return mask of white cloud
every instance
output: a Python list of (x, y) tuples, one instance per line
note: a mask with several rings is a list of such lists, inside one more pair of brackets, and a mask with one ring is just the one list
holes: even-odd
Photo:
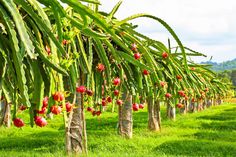
[[(183, 42), (187, 46), (197, 50), (201, 51), (210, 56), (213, 55), (213, 60), (218, 61), (224, 61), (230, 59), (236, 58), (236, 8), (236, 1), (234, 0), (187, 0), (140, 0), (136, 1), (128, 0), (124, 0), (122, 5), (116, 15), (120, 20), (128, 16), (138, 13), (148, 13), (159, 17), (165, 20), (172, 27)], [(170, 35), (159, 25), (154, 22), (142, 18), (142, 19), (133, 21), (140, 26), (139, 31), (152, 37), (158, 40), (162, 41), (166, 43), (167, 39)], [(106, 11), (110, 11), (114, 5), (119, 1), (117, 0), (101, 0), (102, 5), (101, 9)], [(197, 61), (206, 60), (204, 59), (194, 59)]]

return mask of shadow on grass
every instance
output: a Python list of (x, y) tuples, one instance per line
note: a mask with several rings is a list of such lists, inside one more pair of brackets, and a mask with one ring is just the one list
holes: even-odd
[(209, 132), (204, 131), (202, 132), (198, 132), (194, 134), (194, 137), (201, 140), (219, 141), (226, 142), (235, 142), (236, 140), (236, 132), (221, 132), (223, 131)]
[[(87, 130), (96, 130), (111, 129), (115, 129), (117, 128), (118, 120), (118, 116), (106, 117), (102, 117), (102, 116), (98, 118), (94, 118), (86, 119)], [(133, 126), (134, 128), (146, 126), (148, 121), (148, 113), (144, 111), (145, 112), (134, 112), (133, 115)]]
[(146, 112), (134, 112), (133, 117), (133, 127), (134, 129), (141, 128), (146, 128), (148, 123), (148, 113)]
[(1, 138), (0, 141), (0, 150), (9, 151), (7, 150), (14, 151), (38, 151), (43, 153), (44, 151), (47, 152), (55, 153), (56, 152), (59, 150), (64, 149), (64, 140), (63, 133), (58, 132), (54, 132), (46, 131), (45, 132), (37, 133), (31, 135), (20, 137), (13, 136), (15, 137)]
[(212, 115), (201, 116), (196, 119), (200, 119), (213, 120), (221, 121), (234, 120), (236, 120), (236, 108), (230, 108), (232, 109), (227, 109), (222, 111), (222, 112), (218, 114)]
[[(88, 136), (91, 134), (93, 135), (91, 136), (96, 136), (105, 138), (110, 136), (114, 136), (114, 134), (117, 134), (118, 120), (118, 116), (114, 117), (102, 117), (102, 116), (98, 118), (91, 118), (86, 120), (86, 124)], [(140, 128), (144, 129), (147, 127), (148, 117), (147, 112), (134, 112), (133, 115), (133, 128), (136, 129)]]
[(207, 122), (202, 122), (201, 126), (203, 127), (201, 128), (214, 130), (231, 131), (236, 130), (236, 108), (230, 108), (232, 109), (228, 109), (224, 110), (220, 113), (212, 115), (201, 116), (196, 119), (203, 120), (211, 120), (211, 122), (205, 123)]
[(236, 149), (234, 146), (228, 145), (222, 143), (210, 142), (206, 141), (188, 140), (184, 140), (182, 141), (172, 141), (166, 142), (157, 147), (153, 149), (154, 152), (159, 153), (163, 153), (167, 155), (172, 155), (174, 154), (176, 156), (180, 155), (181, 156), (212, 156), (216, 157), (229, 156), (236, 156)]
[(113, 129), (117, 127), (118, 117), (102, 117), (102, 116), (98, 118), (94, 118), (86, 119), (86, 126), (87, 130), (91, 131), (102, 130), (106, 129), (110, 130), (108, 129)]
[(216, 122), (206, 123), (202, 123), (202, 128), (207, 129), (215, 130), (228, 131), (236, 131), (236, 121), (226, 121), (222, 122)]
[[(146, 128), (148, 124), (148, 112), (146, 111), (142, 111), (144, 112), (138, 112), (133, 114), (133, 127), (135, 128), (139, 127), (142, 128)], [(161, 122), (164, 122), (169, 119), (167, 117), (166, 115), (166, 112), (164, 107), (162, 107), (161, 112)]]
[(220, 114), (217, 114), (213, 115), (201, 116), (196, 119), (214, 120), (221, 121), (233, 120), (236, 120), (236, 112), (226, 112), (228, 113), (224, 112)]

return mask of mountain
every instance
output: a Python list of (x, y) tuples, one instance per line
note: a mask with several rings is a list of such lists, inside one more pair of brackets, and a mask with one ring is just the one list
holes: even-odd
[(236, 57), (235, 59), (228, 61), (227, 61), (220, 63), (209, 61), (205, 62), (201, 62), (201, 64), (207, 64), (212, 65), (211, 69), (214, 71), (220, 71), (231, 70), (236, 69)]

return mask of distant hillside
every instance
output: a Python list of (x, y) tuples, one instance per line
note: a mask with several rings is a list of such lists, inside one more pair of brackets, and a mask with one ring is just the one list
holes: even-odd
[(205, 62), (201, 62), (201, 64), (207, 64), (212, 65), (211, 69), (215, 71), (219, 71), (230, 70), (236, 69), (236, 58), (230, 61), (227, 61), (220, 63), (213, 62), (209, 61)]

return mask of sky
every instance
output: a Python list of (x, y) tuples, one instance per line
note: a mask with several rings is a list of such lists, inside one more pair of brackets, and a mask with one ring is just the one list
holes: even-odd
[[(222, 62), (236, 58), (236, 0), (135, 0), (123, 0), (121, 7), (115, 15), (120, 20), (137, 13), (146, 13), (151, 14), (160, 18), (167, 22), (171, 26), (185, 46), (207, 55), (207, 57), (195, 57), (191, 59), (196, 62), (207, 61), (212, 57), (211, 61), (218, 62)], [(165, 28), (156, 22), (152, 20), (144, 18), (140, 18), (142, 19), (130, 21), (134, 24), (139, 24), (138, 31), (150, 37), (163, 42), (166, 44), (169, 37), (171, 40), (172, 46), (176, 46), (174, 40)], [(107, 12), (111, 11), (113, 7), (119, 0), (100, 0), (101, 4), (102, 4), (99, 9)]]

